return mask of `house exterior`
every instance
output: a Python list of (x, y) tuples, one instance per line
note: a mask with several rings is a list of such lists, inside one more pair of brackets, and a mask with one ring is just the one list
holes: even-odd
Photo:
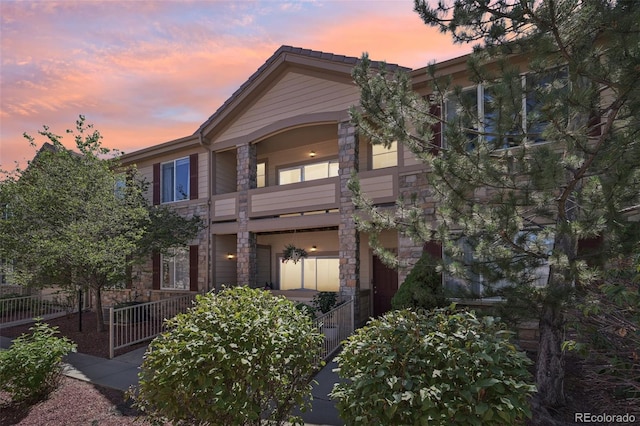
[[(352, 80), (351, 72), (358, 59), (283, 45), (192, 135), (124, 155), (124, 164), (134, 164), (151, 185), (148, 197), (155, 204), (168, 204), (184, 215), (199, 215), (208, 226), (187, 249), (176, 252), (174, 256), (157, 256), (141, 269), (131, 284), (132, 295), (144, 300), (155, 300), (186, 291), (204, 292), (239, 284), (260, 287), (267, 285), (293, 299), (308, 300), (317, 291), (339, 291), (342, 297), (355, 297), (358, 318), (364, 319), (389, 309), (392, 296), (409, 270), (389, 270), (374, 256), (368, 245), (368, 237), (357, 232), (353, 218), (354, 210), (347, 184), (353, 171), (358, 173), (362, 187), (377, 204), (394, 203), (401, 193), (425, 192), (423, 166), (400, 146), (385, 150), (358, 139), (347, 110), (359, 102), (359, 92)], [(404, 258), (418, 260), (424, 248), (392, 232), (383, 234), (384, 244)], [(309, 255), (298, 263), (282, 262), (282, 253), (288, 244), (305, 249)], [(387, 68), (410, 70), (396, 65)]]
[[(425, 166), (401, 145), (387, 149), (372, 145), (358, 136), (349, 118), (349, 109), (359, 103), (359, 92), (350, 74), (358, 59), (283, 45), (206, 121), (191, 135), (124, 155), (124, 164), (135, 164), (152, 188), (147, 195), (154, 204), (169, 204), (183, 215), (199, 215), (208, 225), (188, 248), (176, 251), (172, 256), (156, 256), (139, 270), (129, 289), (129, 299), (155, 300), (186, 292), (206, 292), (233, 285), (266, 286), (294, 300), (308, 301), (318, 291), (338, 291), (343, 298), (355, 298), (356, 324), (389, 310), (391, 298), (424, 250), (440, 257), (442, 249), (437, 245), (421, 245), (392, 231), (383, 232), (381, 242), (409, 264), (406, 269), (392, 270), (383, 265), (370, 248), (368, 235), (357, 231), (353, 218), (355, 210), (347, 183), (353, 173), (357, 173), (363, 191), (379, 206), (391, 205), (401, 196), (418, 195), (427, 219), (435, 220), (435, 206), (426, 178)], [(452, 77), (455, 84), (468, 87), (482, 100), (481, 88), (468, 81), (465, 56), (437, 64), (437, 74)], [(410, 73), (415, 90), (423, 96), (430, 95), (429, 78), (425, 68), (414, 70), (387, 63), (387, 70), (401, 69)], [(288, 244), (304, 249), (309, 256), (296, 263), (282, 261), (283, 251)], [(441, 132), (435, 128), (435, 144), (440, 145)]]

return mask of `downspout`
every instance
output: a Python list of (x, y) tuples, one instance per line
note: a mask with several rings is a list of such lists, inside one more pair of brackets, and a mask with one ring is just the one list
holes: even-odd
[(213, 183), (212, 176), (212, 163), (211, 165), (212, 157), (210, 147), (210, 143), (207, 142), (203, 136), (202, 128), (198, 132), (199, 144), (206, 150), (207, 156), (207, 169), (208, 181), (206, 187), (208, 188), (207, 193), (207, 205), (208, 209), (207, 216), (206, 236), (207, 256), (206, 289), (208, 293), (211, 289), (211, 270), (212, 266), (211, 261), (211, 245), (212, 245), (210, 228), (211, 222), (212, 194), (212, 187)]

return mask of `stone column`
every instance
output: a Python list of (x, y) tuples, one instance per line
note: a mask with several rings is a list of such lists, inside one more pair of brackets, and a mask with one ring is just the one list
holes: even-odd
[(257, 269), (257, 236), (248, 231), (249, 215), (249, 201), (248, 190), (256, 187), (256, 145), (248, 143), (237, 146), (237, 177), (238, 209), (237, 258), (237, 281), (238, 285), (247, 285), (255, 287), (256, 283)]
[(360, 317), (359, 291), (360, 287), (360, 237), (356, 227), (354, 218), (355, 208), (351, 200), (352, 194), (347, 188), (347, 184), (353, 172), (357, 172), (359, 167), (358, 152), (358, 145), (355, 128), (350, 122), (343, 122), (338, 124), (338, 149), (340, 192), (340, 223), (338, 231), (339, 243), (340, 271), (340, 294), (344, 299), (354, 297), (354, 319), (357, 324)]
[[(426, 173), (423, 171), (404, 174), (399, 176), (399, 194), (406, 200), (410, 200), (414, 194), (424, 214), (424, 220), (434, 223), (435, 219), (435, 203), (433, 199), (433, 195), (426, 178)], [(421, 257), (424, 249), (424, 242), (414, 242), (411, 238), (398, 234), (398, 256), (402, 264), (398, 269), (398, 285), (402, 284), (411, 270)]]

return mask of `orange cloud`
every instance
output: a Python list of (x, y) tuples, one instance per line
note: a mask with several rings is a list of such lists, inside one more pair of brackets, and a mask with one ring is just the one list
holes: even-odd
[(59, 135), (72, 126), (80, 113), (103, 134), (105, 145), (128, 152), (191, 134), (254, 72), (283, 44), (358, 57), (367, 50), (372, 58), (415, 68), (427, 65), (430, 61), (446, 59), (469, 52), (469, 47), (452, 46), (447, 37), (425, 26), (412, 10), (412, 2), (390, 0), (371, 2), (131, 2), (0, 2), (2, 70), (0, 106), (0, 168), (11, 168), (13, 161), (32, 158), (33, 152), (21, 135), (26, 131), (34, 136), (44, 123)]

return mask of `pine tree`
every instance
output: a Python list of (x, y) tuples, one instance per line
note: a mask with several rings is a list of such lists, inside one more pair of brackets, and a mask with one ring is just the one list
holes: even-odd
[[(417, 241), (441, 240), (448, 260), (443, 266), (451, 276), (463, 276), (472, 281), (481, 276), (485, 294), (498, 294), (530, 307), (539, 320), (540, 336), (536, 374), (538, 397), (545, 406), (563, 405), (564, 361), (562, 347), (565, 323), (564, 312), (580, 285), (598, 277), (597, 263), (589, 263), (579, 250), (579, 241), (598, 240), (604, 257), (624, 253), (639, 236), (625, 214), (639, 207), (640, 191), (640, 3), (634, 1), (576, 0), (484, 1), (464, 0), (431, 2), (415, 0), (415, 9), (427, 25), (435, 26), (461, 43), (477, 43), (468, 61), (468, 77), (474, 85), (472, 92), (456, 86), (448, 79), (439, 77), (437, 66), (428, 67), (433, 91), (427, 98), (416, 94), (407, 75), (371, 71), (366, 54), (352, 75), (361, 91), (361, 106), (350, 111), (361, 135), (374, 144), (401, 143), (425, 164), (437, 207), (434, 216), (426, 216), (420, 199), (400, 200), (394, 211), (384, 211), (367, 200), (354, 178), (351, 185), (356, 205), (366, 213), (358, 222), (361, 230), (372, 233), (389, 226)], [(443, 147), (434, 140), (434, 126), (443, 125)]]

